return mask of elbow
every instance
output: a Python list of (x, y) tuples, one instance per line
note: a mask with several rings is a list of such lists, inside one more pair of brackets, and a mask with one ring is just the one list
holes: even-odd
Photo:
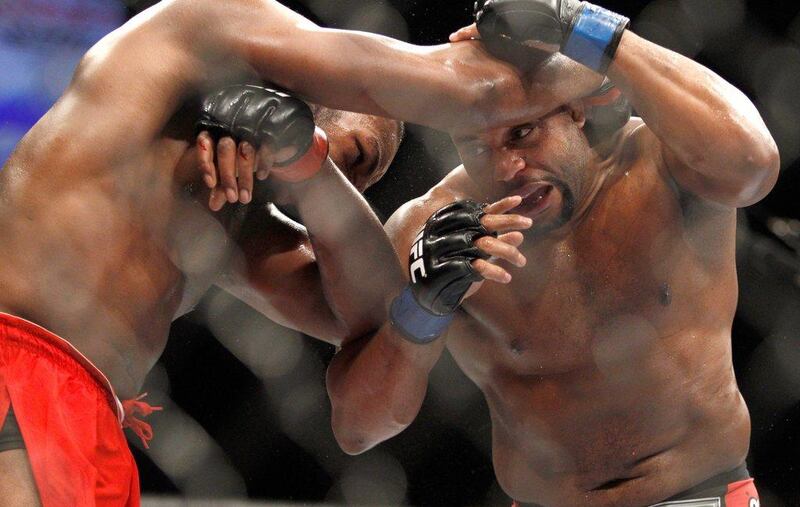
[(380, 442), (371, 442), (362, 436), (347, 432), (337, 431), (334, 426), (334, 436), (341, 450), (346, 454), (353, 456), (361, 454), (369, 450)]
[(383, 439), (377, 438), (372, 435), (363, 427), (363, 423), (357, 420), (359, 418), (348, 417), (345, 411), (334, 402), (332, 413), (332, 428), (334, 436), (339, 446), (343, 452), (349, 455), (358, 455), (371, 449), (380, 443)]
[(364, 399), (359, 396), (347, 398), (344, 393), (334, 393), (329, 389), (332, 409), (331, 416), (331, 425), (334, 436), (342, 451), (350, 455), (356, 455), (367, 451), (402, 432), (415, 419), (417, 411), (410, 411), (402, 407), (392, 407), (381, 404), (376, 406), (375, 399), (381, 399), (380, 393), (372, 393), (368, 399)]
[(780, 157), (778, 149), (772, 137), (767, 134), (767, 139), (755, 145), (743, 159), (738, 169), (739, 174), (743, 175), (744, 183), (741, 187), (739, 199), (739, 207), (745, 207), (756, 203), (763, 199), (775, 187), (780, 171)]
[(347, 409), (333, 401), (333, 406), (331, 422), (335, 439), (344, 453), (351, 455), (358, 455), (397, 435), (407, 428), (415, 418), (416, 412), (402, 411), (402, 414), (390, 414), (378, 407), (368, 407), (364, 410), (357, 410)]

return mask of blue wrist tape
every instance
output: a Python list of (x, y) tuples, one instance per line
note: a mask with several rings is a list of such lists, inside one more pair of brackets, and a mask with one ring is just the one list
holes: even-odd
[(561, 53), (599, 73), (605, 73), (613, 57), (620, 39), (622, 30), (630, 23), (628, 18), (598, 6), (589, 3), (585, 3), (575, 19), (571, 30), (561, 49)]
[(436, 315), (419, 305), (410, 289), (407, 285), (399, 296), (395, 298), (391, 305), (390, 316), (392, 324), (400, 330), (405, 338), (417, 344), (427, 344), (432, 342), (444, 332), (453, 319), (453, 315)]

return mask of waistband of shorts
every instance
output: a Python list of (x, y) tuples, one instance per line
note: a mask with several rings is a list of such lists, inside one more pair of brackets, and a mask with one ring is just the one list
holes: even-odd
[(124, 413), (121, 402), (115, 393), (109, 380), (94, 364), (69, 342), (54, 333), (39, 325), (17, 316), (0, 312), (0, 337), (10, 346), (26, 349), (38, 355), (46, 357), (58, 366), (78, 375), (83, 375), (102, 392), (106, 395), (112, 409), (122, 424)]
[[(677, 502), (686, 501), (704, 496), (717, 497), (724, 497), (727, 491), (728, 485), (751, 478), (745, 462), (735, 468), (716, 475), (684, 491), (665, 500), (658, 502), (650, 507), (657, 507), (672, 502)], [(542, 507), (537, 504), (525, 503), (514, 501), (511, 507)]]
[(751, 477), (745, 462), (732, 469), (718, 474), (684, 491), (665, 500), (665, 502), (694, 498), (705, 495), (718, 494), (721, 492), (723, 497), (729, 484), (748, 479)]
[(679, 503), (704, 497), (715, 497), (724, 498), (728, 491), (728, 486), (738, 482), (750, 479), (750, 473), (747, 469), (747, 463), (743, 463), (737, 467), (718, 474), (688, 489), (659, 502), (653, 506), (678, 504)]

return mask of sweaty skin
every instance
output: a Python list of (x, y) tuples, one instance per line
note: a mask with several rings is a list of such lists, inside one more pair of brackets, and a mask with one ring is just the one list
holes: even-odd
[[(456, 199), (492, 200), (509, 195), (544, 195), (540, 201), (530, 199), (512, 211), (534, 220), (519, 249), (528, 263), (520, 270), (501, 260), (495, 262), (514, 276), (508, 285), (486, 283), (465, 303), (442, 341), (402, 354), (405, 349), (394, 350), (388, 367), (376, 373), (356, 366), (381, 363), (380, 349), (346, 350), (334, 359), (328, 378), (333, 403), (335, 432), (345, 451), (359, 453), (407, 426), (419, 410), (430, 371), (445, 344), (459, 365), (484, 393), (491, 413), (494, 468), (501, 487), (515, 500), (551, 507), (635, 507), (656, 503), (743, 463), (748, 451), (750, 420), (734, 377), (731, 356), (731, 327), (737, 301), (737, 282), (734, 257), (736, 209), (760, 200), (774, 184), (779, 166), (776, 146), (752, 104), (730, 85), (697, 64), (626, 32), (608, 75), (644, 118), (634, 118), (612, 140), (591, 150), (582, 132), (585, 111), (578, 101), (523, 123), (456, 139), (464, 163), (425, 195), (403, 206), (385, 225), (404, 266), (415, 237), (431, 213)], [(371, 397), (354, 394), (352, 386), (369, 377)]]
[[(0, 250), (5, 259), (0, 272), (0, 310), (27, 318), (65, 337), (107, 374), (121, 398), (133, 395), (162, 351), (171, 321), (190, 309), (227, 268), (233, 242), (213, 217), (196, 214), (198, 205), (206, 200), (194, 165), (181, 163), (192, 138), (191, 122), (176, 114), (184, 100), (237, 78), (255, 75), (322, 105), (375, 114), (391, 113), (396, 118), (439, 127), (460, 125), (465, 110), (474, 115), (478, 124), (493, 124), (498, 118), (515, 117), (519, 108), (496, 95), (497, 88), (521, 79), (508, 65), (491, 59), (476, 44), (417, 47), (372, 34), (323, 29), (279, 4), (268, 0), (235, 0), (223, 3), (210, 0), (168, 0), (148, 9), (100, 41), (83, 58), (66, 93), (25, 136), (0, 173), (0, 222), (5, 237)], [(362, 189), (371, 179), (358, 169), (354, 135), (331, 143), (331, 154)], [(381, 146), (370, 150), (377, 164), (388, 165), (393, 147), (380, 134), (388, 128), (373, 117), (371, 125), (361, 125), (360, 140), (367, 136)], [(238, 218), (229, 214), (221, 220), (230, 228)], [(492, 106), (476, 112), (469, 107), (478, 103)], [(588, 90), (597, 79), (586, 78), (581, 85)], [(314, 186), (297, 190), (298, 196)]]
[[(188, 98), (254, 75), (321, 105), (368, 114), (385, 115), (455, 131), (467, 114), (475, 125), (489, 125), (520, 115), (527, 100), (519, 75), (506, 64), (490, 59), (477, 43), (421, 48), (371, 34), (323, 29), (271, 0), (166, 0), (145, 11), (103, 39), (84, 56), (67, 91), (23, 139), (0, 172), (0, 257), (0, 310), (28, 319), (64, 337), (106, 374), (120, 399), (134, 397), (165, 346), (171, 321), (190, 310), (212, 284), (217, 283), (277, 321), (338, 344), (375, 329), (384, 321), (387, 295), (396, 293), (403, 282), (394, 254), (374, 214), (330, 161), (315, 179), (290, 189), (289, 204), (294, 204), (308, 227), (318, 231), (310, 240), (303, 229), (268, 206), (210, 216), (195, 156), (186, 156), (193, 139), (190, 120), (178, 111)], [(332, 132), (331, 157), (360, 189), (373, 181), (373, 175), (359, 167), (359, 151), (384, 171), (397, 147), (390, 140), (397, 123), (359, 118), (356, 135)], [(27, 470), (24, 452), (0, 453), (0, 469)], [(29, 490), (33, 484), (0, 473), (0, 486)], [(596, 86), (597, 77), (586, 77), (571, 93)], [(516, 94), (497, 93), (512, 86)]]

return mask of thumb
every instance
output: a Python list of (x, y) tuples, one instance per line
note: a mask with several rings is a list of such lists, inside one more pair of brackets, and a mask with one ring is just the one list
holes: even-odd
[(478, 31), (475, 23), (470, 25), (462, 28), (451, 34), (449, 37), (450, 42), (458, 42), (466, 40), (475, 39), (480, 39), (480, 35)]

